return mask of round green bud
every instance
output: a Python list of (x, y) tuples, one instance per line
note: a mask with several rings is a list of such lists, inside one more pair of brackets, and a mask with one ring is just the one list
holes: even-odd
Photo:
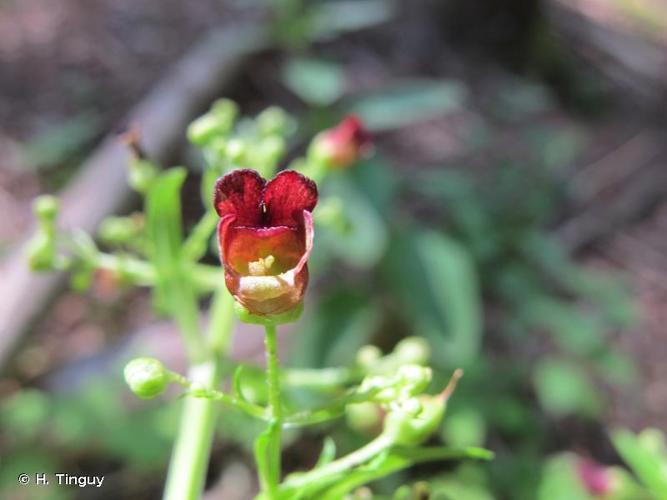
[(387, 436), (397, 445), (414, 446), (420, 445), (436, 432), (444, 416), (446, 403), (442, 397), (422, 396), (418, 398), (412, 398), (392, 407), (385, 417), (383, 434)]
[(209, 114), (205, 114), (192, 122), (187, 129), (187, 136), (189, 141), (195, 145), (202, 146), (220, 135), (220, 130), (218, 121), (216, 117)]
[(239, 138), (233, 138), (228, 141), (226, 145), (225, 152), (227, 159), (232, 163), (236, 165), (241, 165), (245, 163), (246, 157), (248, 152), (248, 148), (245, 141)]
[(31, 270), (36, 271), (49, 271), (55, 269), (55, 244), (54, 239), (44, 232), (40, 230), (30, 241), (28, 244), (27, 251), (28, 263)]
[(128, 181), (129, 185), (136, 191), (140, 193), (146, 193), (157, 175), (157, 168), (153, 163), (144, 159), (136, 158), (132, 158), (129, 162)]
[(70, 285), (72, 289), (76, 292), (83, 292), (89, 289), (93, 282), (95, 270), (91, 266), (83, 265), (76, 268), (71, 272), (70, 277)]
[(169, 372), (161, 362), (154, 358), (138, 358), (129, 362), (124, 369), (124, 377), (126, 382), (133, 393), (140, 398), (145, 399), (150, 399), (159, 395), (165, 390), (171, 379)]
[(211, 108), (211, 115), (213, 115), (217, 121), (219, 131), (226, 134), (231, 130), (238, 116), (239, 112), (238, 105), (233, 101), (222, 97), (214, 102)]
[(227, 137), (217, 137), (211, 141), (208, 147), (210, 151), (214, 156), (215, 162), (221, 162), (225, 159), (226, 155), (227, 145)]
[(400, 367), (399, 368), (397, 374), (399, 380), (398, 385), (400, 396), (405, 398), (415, 396), (422, 393), (426, 388), (430, 382), (432, 377), (432, 372), (431, 368), (418, 365), (405, 365)]
[(33, 203), (33, 210), (36, 216), (41, 220), (51, 222), (55, 220), (59, 209), (59, 202), (57, 198), (51, 195), (43, 195), (36, 198)]
[(258, 149), (259, 160), (263, 163), (274, 165), (278, 163), (285, 153), (287, 148), (285, 139), (279, 136), (274, 135), (263, 138), (259, 144)]
[(288, 135), (291, 131), (291, 118), (281, 107), (271, 106), (260, 113), (256, 118), (257, 127), (261, 136), (269, 136), (273, 135), (284, 136)]
[(382, 353), (380, 349), (376, 346), (372, 345), (366, 345), (361, 347), (357, 353), (356, 358), (356, 364), (365, 369), (369, 369), (373, 367), (382, 357)]
[(381, 408), (377, 403), (369, 402), (363, 402), (359, 403), (346, 405), (345, 411), (346, 421), (351, 428), (361, 433), (365, 433), (379, 432), (382, 421), (383, 412)]
[(430, 349), (427, 341), (420, 337), (407, 337), (399, 342), (394, 349), (394, 353), (402, 362), (421, 365), (427, 364), (430, 354)]
[(101, 240), (107, 243), (115, 244), (127, 242), (138, 235), (141, 225), (141, 219), (134, 217), (108, 217), (102, 221), (98, 234)]

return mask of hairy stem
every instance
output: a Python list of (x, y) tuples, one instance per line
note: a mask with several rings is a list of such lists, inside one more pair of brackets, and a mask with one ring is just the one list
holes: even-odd
[(272, 500), (277, 498), (277, 489), (280, 478), (281, 464), (281, 431), (283, 414), (282, 409), (280, 385), (279, 357), (277, 347), (277, 335), (275, 325), (265, 325), (266, 374), (268, 387), (269, 410), (271, 422), (276, 428), (276, 432), (271, 434), (271, 442), (268, 447), (268, 461), (271, 470), (268, 471), (268, 477), (263, 477), (259, 479), (267, 498)]

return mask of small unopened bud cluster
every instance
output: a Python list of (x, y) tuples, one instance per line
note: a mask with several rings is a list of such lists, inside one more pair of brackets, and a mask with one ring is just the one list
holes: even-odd
[(143, 214), (135, 214), (128, 217), (121, 217), (113, 216), (107, 218), (101, 223), (98, 234), (102, 242), (111, 245), (135, 245), (139, 239), (143, 236), (144, 222)]
[(444, 416), (447, 400), (462, 372), (458, 369), (446, 389), (441, 394), (433, 396), (424, 393), (432, 379), (432, 370), (425, 366), (429, 356), (429, 346), (422, 338), (410, 337), (401, 341), (390, 354), (383, 356), (381, 351), (375, 346), (370, 345), (362, 347), (357, 354), (357, 366), (369, 374), (362, 382), (358, 391), (369, 396), (367, 402), (351, 405), (346, 410), (347, 421), (352, 427), (362, 432), (372, 432), (381, 429), (381, 434), (395, 444), (415, 446), (420, 444), (430, 437), (437, 429)]
[(58, 201), (55, 197), (48, 195), (43, 195), (34, 200), (33, 207), (33, 212), (37, 219), (37, 231), (29, 243), (27, 254), (30, 267), (36, 271), (47, 271), (57, 269), (56, 236), (56, 223), (59, 207)]
[(373, 400), (382, 403), (391, 403), (395, 401), (400, 401), (421, 393), (425, 390), (431, 380), (432, 372), (430, 368), (417, 365), (404, 365), (399, 368), (396, 374), (392, 376), (380, 375), (373, 375), (369, 376), (362, 381), (359, 390), (361, 392), (370, 392), (374, 393)]
[(190, 141), (201, 148), (208, 163), (220, 174), (233, 168), (252, 166), (264, 177), (271, 177), (287, 150), (286, 137), (292, 133), (295, 127), (293, 119), (282, 109), (277, 107), (269, 107), (253, 119), (244, 119), (237, 122), (239, 112), (237, 104), (227, 99), (219, 99), (213, 105), (210, 110), (192, 123), (188, 129), (187, 134)]
[(371, 345), (363, 346), (358, 352), (356, 360), (358, 366), (367, 373), (376, 374), (391, 374), (396, 372), (401, 366), (410, 364), (419, 365), (427, 365), (430, 355), (430, 349), (426, 341), (419, 337), (407, 337), (399, 342), (390, 354), (384, 356), (378, 347)]

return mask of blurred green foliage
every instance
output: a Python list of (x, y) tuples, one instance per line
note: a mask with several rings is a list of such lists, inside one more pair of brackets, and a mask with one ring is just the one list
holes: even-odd
[[(372, 485), (375, 498), (405, 498), (426, 488), (435, 499), (482, 500), (497, 498), (555, 500), (589, 499), (576, 473), (576, 457), (568, 453), (553, 455), (553, 448), (562, 445), (553, 438), (554, 423), (565, 417), (595, 422), (607, 403), (597, 384), (631, 385), (637, 378), (631, 360), (610, 347), (612, 334), (632, 324), (636, 315), (622, 279), (582, 268), (567, 255), (549, 231), (565, 195), (563, 178), (585, 139), (574, 129), (555, 127), (533, 128), (524, 135), (531, 161), (498, 163), (484, 175), (473, 174), (460, 165), (398, 166), (380, 154), (348, 171), (337, 172), (321, 186), (322, 198), (339, 199), (343, 224), (319, 226), (311, 264), (314, 290), (290, 354), (292, 365), (304, 367), (348, 366), (361, 346), (373, 342), (388, 351), (404, 336), (417, 335), (427, 338), (433, 347), (434, 385), (439, 387), (454, 367), (464, 366), (466, 373), (441, 429), (440, 441), (453, 446), (501, 447), (492, 465), (466, 464), (444, 470), (420, 469), (416, 474), (425, 484), (402, 472)], [(17, 470), (55, 470), (68, 460), (61, 451), (106, 455), (141, 473), (163, 467), (174, 426), (176, 408), (125, 408), (108, 389), (93, 385), (82, 392), (65, 396), (26, 390), (1, 403), (0, 420), (9, 437), (6, 453), (13, 457), (11, 468), (3, 468), (1, 494), (14, 491)], [(304, 114), (302, 123), (333, 122), (341, 113), (357, 112), (375, 132), (394, 130), (462, 110), (467, 102), (467, 89), (458, 81), (430, 79), (401, 79), (361, 95), (347, 95), (344, 69), (332, 61), (302, 55), (288, 59), (280, 75), (286, 87), (312, 108)], [(324, 19), (371, 24), (385, 18), (390, 3), (365, 1), (356, 6), (358, 16), (323, 15), (328, 10), (354, 9), (353, 2), (327, 2), (296, 23), (290, 9), (303, 9), (299, 2), (284, 2), (285, 13), (280, 30), (288, 47), (337, 29), (334, 21), (325, 28)], [(613, 440), (636, 477), (657, 498), (664, 498), (665, 452), (627, 432), (617, 432)], [(502, 94), (494, 101), (489, 122), (517, 123), (554, 105), (549, 93), (541, 85), (523, 85)], [(244, 445), (259, 434), (260, 426), (230, 409), (219, 432), (227, 442)], [(249, 128), (236, 143), (215, 144), (232, 164), (254, 162), (252, 145), (263, 134)], [(179, 232), (157, 207), (147, 222), (149, 229), (168, 241)], [(354, 449), (362, 439), (359, 433), (338, 425), (331, 429), (341, 449)], [(482, 145), (500, 131), (483, 119), (464, 141)], [(346, 493), (369, 478), (350, 477), (339, 486)], [(243, 388), (247, 397), (263, 398), (261, 382)], [(152, 254), (153, 259), (171, 259), (167, 242)], [(400, 469), (402, 456), (392, 457), (382, 467)], [(179, 184), (179, 170), (161, 182)], [(294, 432), (286, 441), (313, 436)], [(640, 491), (632, 477), (628, 491)]]

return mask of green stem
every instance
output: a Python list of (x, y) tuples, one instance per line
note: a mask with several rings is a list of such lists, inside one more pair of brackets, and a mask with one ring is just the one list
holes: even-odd
[(267, 420), (265, 409), (262, 407), (239, 399), (219, 391), (207, 391), (203, 392), (198, 390), (191, 395), (194, 397), (212, 400), (218, 402), (234, 407), (245, 412), (249, 415), (262, 420)]
[(268, 472), (268, 477), (260, 478), (260, 482), (268, 499), (273, 500), (277, 498), (277, 490), (280, 479), (281, 463), (281, 431), (283, 414), (282, 409), (280, 385), (279, 357), (277, 346), (277, 335), (275, 325), (265, 325), (266, 372), (268, 388), (269, 409), (271, 421), (271, 425), (276, 426), (276, 432), (271, 434), (271, 442), (268, 447), (270, 470)]
[(339, 390), (344, 386), (363, 378), (351, 368), (324, 368), (322, 369), (297, 369), (283, 370), (283, 374), (282, 378), (284, 383), (289, 386), (326, 391), (331, 390)]
[(205, 255), (209, 247), (209, 241), (219, 221), (219, 217), (214, 210), (208, 210), (194, 227), (189, 236), (185, 241), (183, 245), (183, 254), (185, 258), (193, 261), (197, 261)]
[[(199, 498), (203, 489), (217, 413), (217, 404), (212, 400), (193, 397), (185, 397), (179, 428), (170, 464), (163, 500), (195, 500)], [(218, 381), (219, 374), (216, 369), (215, 362), (213, 360), (191, 367), (188, 378), (196, 383), (209, 387), (215, 386)]]
[(273, 325), (265, 325), (265, 342), (268, 386), (271, 417), (278, 421), (282, 420), (282, 411), (280, 389), (280, 379), (279, 358), (277, 348), (277, 340), (276, 327)]
[(316, 484), (322, 481), (330, 480), (343, 473), (357, 466), (365, 463), (392, 446), (394, 442), (387, 436), (382, 434), (361, 448), (341, 458), (309, 472), (296, 475), (291, 479), (288, 478), (281, 486), (281, 489), (298, 489), (311, 484)]
[[(218, 404), (217, 400), (187, 396), (184, 401), (179, 428), (170, 464), (163, 500), (195, 500), (200, 498), (204, 485), (215, 428)], [(220, 287), (214, 297), (209, 328), (209, 343), (215, 345), (218, 352), (227, 351), (231, 331), (232, 319), (220, 311), (227, 311), (230, 316), (232, 309), (228, 303), (234, 300), (224, 287)], [(196, 385), (210, 389), (216, 389), (222, 377), (221, 357), (215, 354), (198, 363), (195, 363), (189, 371), (188, 378)]]

